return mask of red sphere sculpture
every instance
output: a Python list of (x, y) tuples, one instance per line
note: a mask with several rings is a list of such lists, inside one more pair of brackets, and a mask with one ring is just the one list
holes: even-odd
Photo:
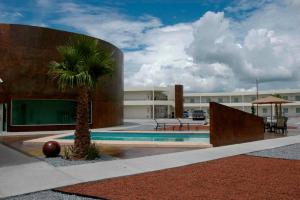
[(43, 152), (46, 157), (57, 157), (59, 155), (61, 147), (60, 149), (60, 147), (59, 143), (55, 141), (50, 141), (46, 142), (43, 146)]

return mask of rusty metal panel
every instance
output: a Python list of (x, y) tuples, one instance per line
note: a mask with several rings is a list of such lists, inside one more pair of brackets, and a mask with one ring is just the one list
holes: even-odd
[(183, 106), (183, 85), (175, 85), (175, 118), (183, 118), (183, 109), (184, 111)]
[(214, 146), (220, 146), (234, 144), (264, 139), (264, 129), (263, 118), (254, 115), (249, 113), (213, 102), (210, 102), (210, 143)]

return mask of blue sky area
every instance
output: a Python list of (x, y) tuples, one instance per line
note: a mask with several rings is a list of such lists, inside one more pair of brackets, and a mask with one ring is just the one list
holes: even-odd
[[(117, 9), (121, 12), (133, 17), (138, 17), (142, 15), (149, 15), (157, 17), (161, 19), (164, 24), (172, 24), (182, 22), (188, 22), (197, 19), (207, 11), (222, 11), (225, 7), (229, 6), (236, 1), (221, 0), (193, 1), (186, 0), (188, 1), (181, 0), (181, 1), (164, 0), (140, 1), (127, 0), (123, 1), (110, 1), (92, 0), (80, 1), (76, 1), (71, 1), (80, 4), (86, 4), (97, 7), (109, 7), (113, 9)], [(23, 0), (2, 0), (1, 5), (6, 7), (7, 11), (14, 12), (21, 12), (24, 16), (23, 21), (32, 20), (36, 17), (39, 18), (51, 18), (54, 16), (42, 16), (41, 10), (39, 10), (36, 1), (32, 0), (25, 1)]]
[(163, 86), (173, 84), (183, 84), (186, 91), (208, 92), (213, 91), (248, 91), (255, 90), (255, 79), (259, 80), (261, 89), (294, 88), (300, 88), (300, 40), (299, 36), (300, 28), (300, 0), (186, 0), (129, 0), (125, 1), (81, 0), (0, 0), (0, 23), (13, 23), (40, 26), (87, 34), (110, 42), (122, 49), (124, 53), (124, 74), (125, 86), (147, 86), (151, 85)]

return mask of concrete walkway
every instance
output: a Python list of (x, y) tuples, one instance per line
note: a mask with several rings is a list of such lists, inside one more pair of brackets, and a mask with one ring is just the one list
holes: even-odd
[(0, 144), (0, 198), (22, 194), (34, 191), (44, 190), (44, 189), (56, 187), (59, 185), (67, 185), (77, 183), (81, 181), (64, 173), (56, 168), (50, 165), (35, 158), (26, 155), (8, 147), (4, 145)]
[(54, 188), (77, 183), (98, 180), (115, 177), (136, 174), (146, 172), (187, 165), (211, 160), (262, 150), (275, 148), (292, 144), (300, 143), (300, 136), (291, 136), (282, 138), (266, 140), (226, 146), (221, 147), (204, 149), (181, 152), (129, 159), (125, 160), (117, 160), (87, 164), (56, 168), (43, 162), (37, 162), (26, 164), (16, 165), (8, 167), (0, 167), (0, 197), (5, 197)]
[(36, 159), (23, 154), (15, 150), (0, 143), (0, 168), (3, 167), (14, 165), (17, 165), (36, 162), (40, 161)]

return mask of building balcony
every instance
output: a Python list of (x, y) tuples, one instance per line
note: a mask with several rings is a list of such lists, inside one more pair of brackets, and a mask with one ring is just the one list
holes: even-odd
[(151, 100), (125, 100), (124, 103), (125, 106), (142, 106), (147, 105), (151, 106), (152, 105), (165, 105), (174, 106), (175, 104), (175, 102), (174, 101), (162, 100), (153, 100), (155, 101)]

